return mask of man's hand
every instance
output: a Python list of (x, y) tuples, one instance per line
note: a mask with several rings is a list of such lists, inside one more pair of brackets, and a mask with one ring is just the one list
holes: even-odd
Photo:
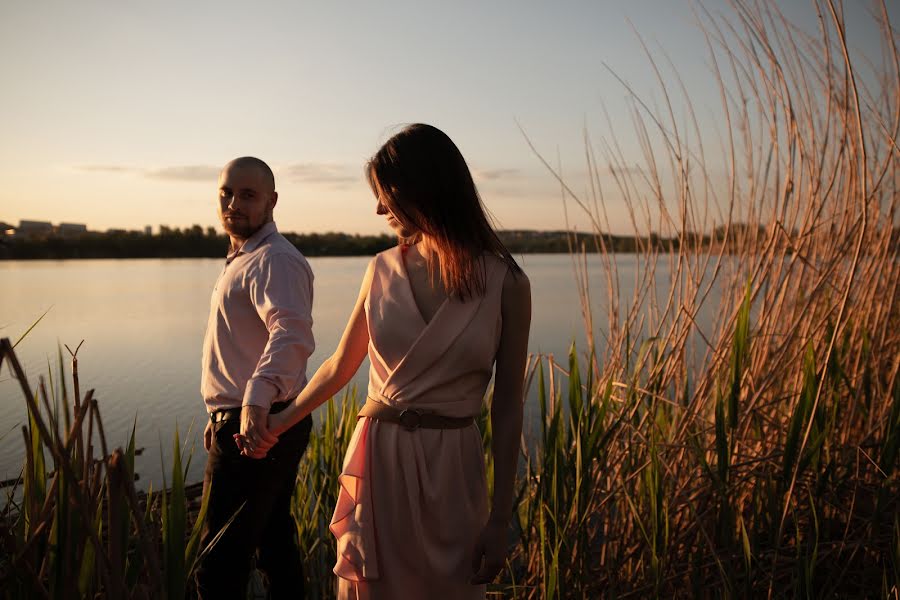
[(209, 452), (211, 447), (213, 432), (213, 424), (211, 420), (208, 420), (206, 426), (204, 433), (204, 447), (207, 452)]
[(268, 429), (268, 409), (253, 405), (244, 405), (241, 410), (240, 439), (235, 438), (243, 455), (258, 459), (264, 458), (269, 449), (278, 442), (278, 437), (272, 434)]

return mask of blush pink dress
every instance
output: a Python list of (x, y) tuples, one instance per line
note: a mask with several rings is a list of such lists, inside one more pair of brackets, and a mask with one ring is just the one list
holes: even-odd
[[(473, 548), (489, 514), (481, 435), (475, 425), (459, 429), (420, 429), (409, 431), (400, 426), (363, 417), (358, 420), (343, 466), (338, 500), (330, 528), (337, 540), (338, 598), (360, 600), (398, 599), (456, 600), (484, 599), (485, 585), (471, 585)], [(365, 304), (370, 340), (368, 352), (371, 363), (368, 398), (400, 408), (412, 407), (451, 417), (477, 416), (493, 370), (501, 329), (501, 291), (508, 266), (496, 257), (484, 256), (486, 294), (466, 301), (447, 300), (427, 323), (416, 306), (399, 246), (375, 256), (373, 280)]]

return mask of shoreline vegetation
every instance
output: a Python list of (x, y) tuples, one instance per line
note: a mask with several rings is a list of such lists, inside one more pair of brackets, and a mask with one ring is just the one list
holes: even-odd
[[(814, 0), (820, 18), (810, 32), (786, 20), (775, 0), (737, 1), (716, 15), (695, 7), (722, 103), (719, 140), (704, 138), (689, 91), (671, 64), (659, 65), (648, 50), (647, 61), (659, 77), (659, 98), (645, 101), (620, 80), (632, 101), (632, 124), (644, 158), (638, 165), (612, 137), (584, 143), (592, 182), (611, 172), (637, 231), (657, 231), (660, 238), (680, 240), (673, 252), (656, 244), (641, 245), (632, 295), (620, 295), (618, 257), (602, 232), (610, 230), (601, 189), (577, 194), (535, 148), (535, 154), (560, 182), (568, 209), (581, 211), (595, 226), (588, 248), (572, 247), (587, 346), (562, 357), (530, 356), (525, 388), (536, 391), (539, 419), (535, 439), (523, 440), (507, 566), (488, 590), (489, 598), (900, 598), (900, 268), (896, 240), (900, 198), (900, 51), (885, 3), (875, 4), (870, 16), (881, 27), (883, 56), (865, 62), (848, 49), (842, 12), (831, 0)], [(189, 596), (203, 506), (188, 512), (184, 479), (191, 446), (175, 433), (170, 476), (141, 502), (133, 491), (133, 438), (126, 449), (107, 448), (97, 403), (79, 389), (76, 349), (68, 372), (60, 350), (59, 369), (32, 389), (5, 340), (1, 359), (21, 385), (29, 423), (20, 433), (26, 453), (21, 485), (10, 493), (0, 521), (0, 595), (5, 598), (183, 598)], [(339, 486), (337, 479), (362, 396), (351, 387), (326, 405), (301, 464), (292, 505), (310, 596), (333, 599), (334, 539), (328, 528)], [(724, 222), (724, 244), (709, 252), (693, 244), (684, 231), (715, 231), (713, 222)], [(489, 486), (492, 477), (489, 391), (480, 419)], [(601, 273), (588, 272), (585, 249), (600, 248)], [(698, 312), (715, 307), (714, 324), (698, 325)], [(705, 156), (726, 157), (724, 187), (719, 167)], [(671, 276), (655, 277), (661, 260)]]
[[(211, 227), (205, 229), (196, 225), (185, 229), (162, 227), (157, 235), (134, 231), (88, 232), (72, 236), (49, 235), (0, 238), (0, 260), (31, 260), (169, 258), (220, 258), (226, 254), (229, 244), (227, 236)], [(732, 223), (730, 227), (720, 226), (711, 234), (688, 234), (668, 237), (652, 234), (647, 236), (602, 234), (572, 231), (500, 230), (498, 235), (512, 254), (547, 253), (569, 253), (574, 250), (595, 253), (639, 254), (648, 250), (665, 253), (676, 253), (682, 249), (709, 252), (745, 252), (749, 244), (761, 244), (766, 238), (765, 227), (752, 228)], [(331, 232), (304, 234), (287, 232), (282, 234), (308, 257), (370, 256), (397, 245), (397, 237), (389, 235), (362, 235)], [(897, 249), (900, 236), (900, 227), (893, 232), (893, 246)]]

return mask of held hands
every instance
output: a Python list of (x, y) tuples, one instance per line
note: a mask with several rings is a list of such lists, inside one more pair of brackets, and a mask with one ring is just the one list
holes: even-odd
[(268, 422), (270, 417), (266, 408), (252, 405), (244, 405), (241, 410), (240, 427), (240, 433), (234, 435), (235, 442), (240, 450), (242, 455), (257, 459), (263, 459), (269, 450), (278, 442), (278, 437), (269, 428)]
[(473, 576), (470, 582), (474, 584), (486, 584), (491, 582), (504, 566), (507, 554), (507, 522), (490, 519), (485, 526), (480, 535), (476, 544), (472, 564)]

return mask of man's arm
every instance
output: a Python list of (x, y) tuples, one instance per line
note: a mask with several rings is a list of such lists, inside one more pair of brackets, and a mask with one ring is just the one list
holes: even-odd
[(268, 432), (267, 419), (272, 402), (282, 399), (296, 384), (298, 379), (305, 375), (307, 362), (315, 347), (312, 328), (313, 275), (306, 262), (288, 254), (278, 254), (264, 259), (250, 282), (250, 298), (269, 335), (268, 341), (244, 393), (241, 420), (241, 433), (253, 448), (267, 448), (277, 442), (277, 437)]
[(306, 262), (287, 254), (277, 254), (264, 260), (250, 283), (250, 296), (258, 314), (269, 334), (269, 338), (255, 370), (246, 387), (242, 404), (259, 406), (268, 410), (274, 401), (284, 399), (285, 394), (295, 386), (298, 380), (305, 375), (307, 362), (315, 347), (312, 326), (313, 275)]

